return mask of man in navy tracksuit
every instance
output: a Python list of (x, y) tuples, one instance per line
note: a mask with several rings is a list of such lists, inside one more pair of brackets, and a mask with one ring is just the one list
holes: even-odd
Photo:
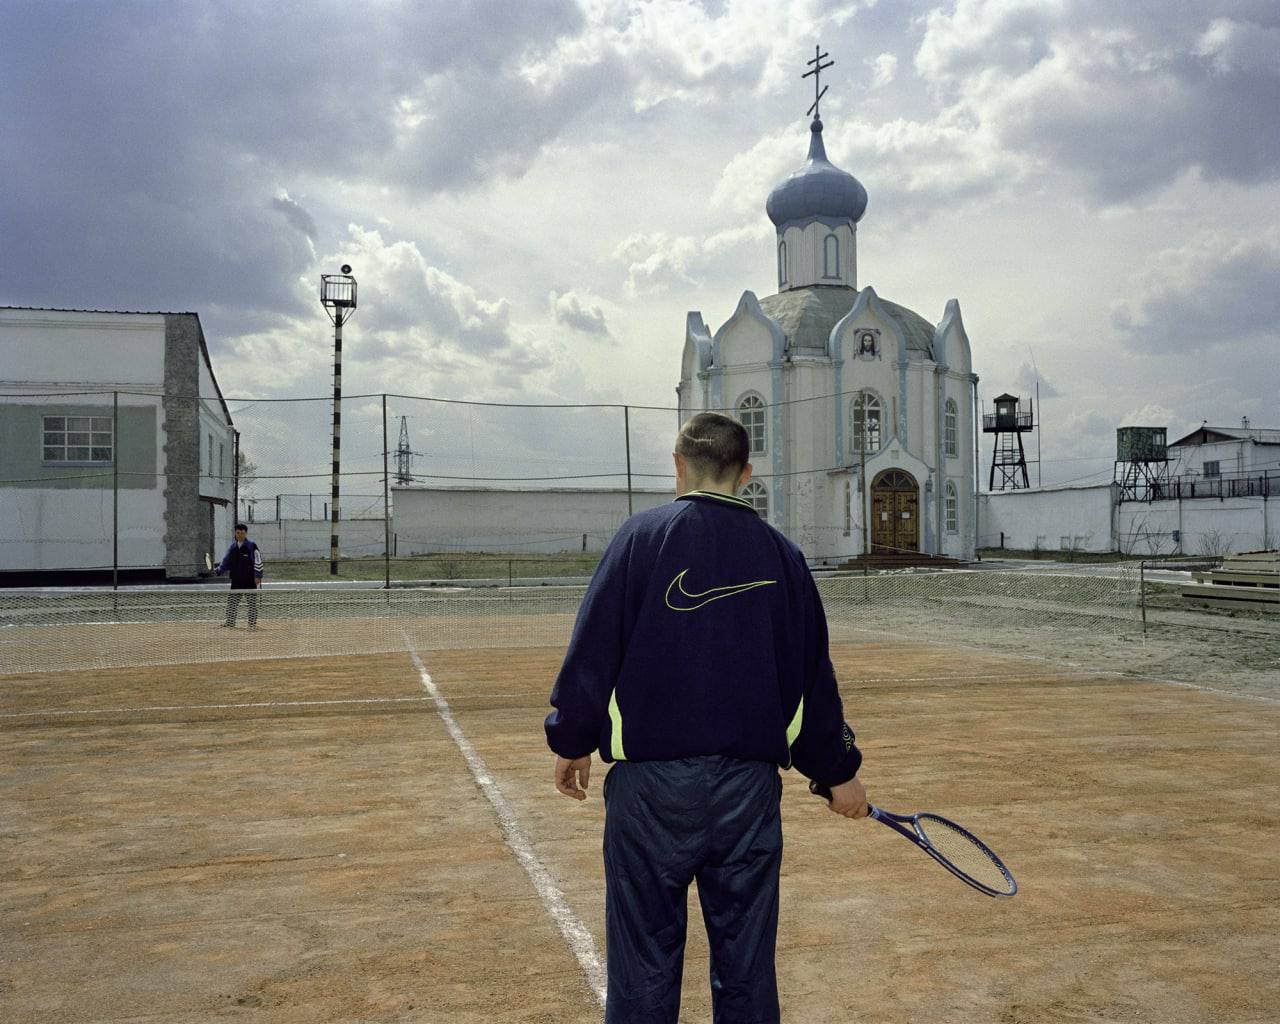
[(614, 764), (606, 779), (604, 844), (608, 970), (607, 1024), (677, 1022), (685, 940), (687, 888), (695, 877), (710, 945), (713, 1012), (716, 1024), (768, 1024), (780, 1020), (774, 961), (781, 848), (779, 767), (792, 767), (832, 789), (831, 809), (852, 818), (868, 814), (865, 791), (855, 776), (862, 759), (846, 722), (829, 656), (826, 622), (819, 595), (800, 549), (760, 519), (748, 503), (735, 496), (750, 476), (748, 437), (741, 425), (726, 416), (705, 412), (689, 419), (676, 441), (676, 501), (631, 517), (609, 545), (584, 597), (545, 725), (560, 793), (585, 800), (592, 751)]
[(248, 625), (251, 630), (257, 627), (257, 589), (260, 589), (263, 575), (263, 559), (258, 546), (247, 537), (247, 525), (238, 522), (235, 527), (235, 539), (215, 571), (215, 575), (230, 574), (230, 591), (224, 628), (234, 628), (237, 619), (238, 607), (243, 592), (248, 590)]

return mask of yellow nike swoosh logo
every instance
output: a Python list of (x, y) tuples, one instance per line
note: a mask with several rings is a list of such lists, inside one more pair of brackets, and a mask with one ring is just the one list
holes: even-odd
[[(677, 574), (667, 588), (665, 599), (667, 607), (674, 611), (687, 612), (697, 610), (714, 601), (738, 595), (757, 588), (775, 584), (777, 580), (764, 580), (713, 588), (699, 593), (690, 593), (683, 587), (684, 577), (689, 570), (685, 569)], [(673, 603), (673, 596), (678, 603)], [(689, 604), (690, 600), (697, 603)]]

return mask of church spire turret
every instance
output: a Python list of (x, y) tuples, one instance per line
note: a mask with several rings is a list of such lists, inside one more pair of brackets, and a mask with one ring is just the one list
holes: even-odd
[(834, 61), (822, 62), (826, 55), (816, 46), (812, 69), (801, 78), (815, 77), (815, 101), (806, 113), (813, 115), (808, 156), (805, 164), (769, 194), (765, 209), (777, 229), (779, 290), (818, 285), (856, 287), (856, 225), (865, 212), (868, 194), (854, 176), (834, 166), (827, 157), (823, 140), (819, 104), (828, 87), (819, 87), (820, 72), (834, 65)]

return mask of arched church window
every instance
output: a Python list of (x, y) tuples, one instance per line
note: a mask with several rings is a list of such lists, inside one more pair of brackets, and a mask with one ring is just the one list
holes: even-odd
[(787, 254), (785, 241), (780, 241), (778, 247), (778, 278), (780, 286), (787, 284)]
[(946, 532), (954, 534), (958, 532), (958, 499), (956, 487), (953, 483), (949, 482), (945, 485), (944, 498), (944, 515)]
[(942, 433), (945, 440), (948, 456), (955, 457), (960, 451), (959, 434), (956, 433), (956, 423), (960, 418), (960, 410), (956, 407), (955, 398), (947, 398), (946, 410), (942, 418)]
[(882, 406), (879, 398), (871, 392), (864, 391), (858, 393), (852, 400), (850, 408), (850, 437), (851, 451), (855, 454), (862, 452), (873, 453), (879, 451), (881, 444), (881, 428)]
[(764, 484), (756, 480), (750, 480), (740, 492), (739, 496), (750, 503), (761, 519), (768, 520), (768, 493)]
[(747, 394), (739, 400), (737, 407), (738, 418), (748, 433), (751, 455), (763, 454), (766, 450), (766, 422), (765, 403), (759, 395)]
[(840, 279), (839, 252), (839, 238), (833, 232), (824, 238), (824, 278), (833, 279)]

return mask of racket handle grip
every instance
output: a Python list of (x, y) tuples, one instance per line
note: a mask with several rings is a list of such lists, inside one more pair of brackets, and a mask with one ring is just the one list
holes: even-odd
[(819, 796), (825, 800), (830, 801), (833, 795), (830, 787), (811, 780), (809, 783), (809, 789), (812, 794)]

